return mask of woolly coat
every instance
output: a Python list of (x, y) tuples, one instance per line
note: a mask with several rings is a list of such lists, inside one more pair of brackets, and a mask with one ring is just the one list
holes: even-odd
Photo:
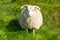
[(23, 28), (34, 29), (39, 29), (41, 26), (43, 22), (43, 18), (41, 13), (38, 9), (35, 13), (37, 14), (35, 14), (30, 17), (25, 13), (27, 13), (29, 12), (25, 10), (27, 9), (23, 9), (20, 15), (19, 16), (19, 23), (21, 27), (21, 28), (25, 29)]

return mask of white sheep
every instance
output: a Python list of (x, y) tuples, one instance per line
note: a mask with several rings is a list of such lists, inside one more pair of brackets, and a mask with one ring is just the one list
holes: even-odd
[(19, 17), (19, 23), (21, 26), (21, 28), (29, 30), (27, 29), (33, 29), (33, 34), (35, 34), (35, 30), (40, 28), (43, 22), (43, 18), (41, 12), (40, 13), (40, 8), (37, 6), (27, 5), (25, 5), (20, 8), (24, 8), (23, 9)]

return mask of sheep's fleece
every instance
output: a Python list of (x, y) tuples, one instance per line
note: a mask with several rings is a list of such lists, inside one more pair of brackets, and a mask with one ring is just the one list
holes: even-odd
[(40, 13), (40, 8), (37, 6), (27, 5), (25, 5), (20, 8), (24, 9), (22, 10), (20, 15), (19, 16), (19, 23), (21, 27), (21, 28), (26, 29), (24, 28), (31, 29), (39, 29), (41, 26), (43, 22), (43, 18), (41, 12)]

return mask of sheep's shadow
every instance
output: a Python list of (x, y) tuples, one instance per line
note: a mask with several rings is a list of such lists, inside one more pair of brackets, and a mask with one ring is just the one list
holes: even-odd
[(24, 30), (23, 28), (22, 30), (20, 26), (17, 19), (13, 19), (15, 20), (11, 20), (6, 27), (8, 31), (15, 32), (17, 31)]
[[(6, 27), (7, 30), (11, 32), (23, 31), (26, 29), (22, 29), (20, 25), (19, 24), (17, 19), (13, 19), (15, 20), (11, 20)], [(30, 34), (32, 30), (28, 29), (28, 31)]]

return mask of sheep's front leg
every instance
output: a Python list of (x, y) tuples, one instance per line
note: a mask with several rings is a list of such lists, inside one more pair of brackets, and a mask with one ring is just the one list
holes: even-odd
[(33, 34), (35, 37), (35, 29), (33, 29)]
[(26, 28), (27, 33), (28, 31), (28, 29)]

